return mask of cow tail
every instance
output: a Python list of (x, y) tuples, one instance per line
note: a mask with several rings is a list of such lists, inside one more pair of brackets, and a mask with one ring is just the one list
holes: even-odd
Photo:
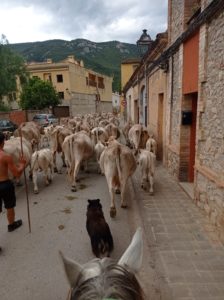
[(96, 140), (97, 144), (99, 140), (99, 130), (97, 129), (96, 135), (97, 141)]
[(122, 181), (121, 162), (120, 158), (121, 154), (121, 148), (119, 144), (117, 148), (116, 158), (115, 161), (116, 159), (116, 164), (118, 172), (119, 180), (121, 183)]
[(74, 142), (73, 138), (71, 138), (68, 140), (69, 148), (69, 157), (70, 155), (69, 159), (71, 162), (71, 164), (69, 172), (70, 178), (72, 179), (74, 167), (75, 167), (75, 159), (73, 151), (74, 150), (73, 147), (73, 140)]

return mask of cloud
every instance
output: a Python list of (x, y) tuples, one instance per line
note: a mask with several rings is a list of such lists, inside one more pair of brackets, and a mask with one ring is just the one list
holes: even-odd
[(0, 23), (1, 33), (5, 34), (10, 43), (43, 40), (59, 38), (60, 39), (70, 40), (78, 38), (83, 38), (98, 42), (113, 40), (118, 40), (124, 42), (135, 43), (140, 36), (143, 28), (147, 29), (153, 39), (157, 33), (166, 30), (167, 12), (167, 0), (144, 0), (140, 2), (137, 0), (127, 0), (125, 1), (115, 0), (23, 0), (0, 0)]

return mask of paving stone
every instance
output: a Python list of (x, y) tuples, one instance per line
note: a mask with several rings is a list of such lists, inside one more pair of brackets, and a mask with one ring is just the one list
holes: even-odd
[(178, 284), (170, 284), (172, 291), (172, 292), (174, 299), (177, 297), (186, 297), (184, 298), (191, 296), (190, 294), (190, 290), (185, 284), (181, 283), (180, 284), (176, 283)]
[(156, 188), (153, 198), (139, 191), (139, 196), (143, 195), (143, 207), (142, 211), (143, 221), (147, 229), (151, 232), (150, 237), (154, 236), (154, 255), (157, 259), (154, 263), (154, 267), (158, 275), (158, 280), (163, 278), (163, 283), (166, 283), (170, 296), (159, 299), (164, 300), (224, 300), (224, 246), (220, 241), (214, 226), (210, 223), (203, 211), (201, 211), (182, 189), (179, 185), (167, 172), (159, 163), (157, 167)]
[(210, 296), (208, 290), (207, 285), (205, 284), (200, 283), (196, 282), (193, 283), (188, 285), (189, 287), (191, 296), (195, 297)]

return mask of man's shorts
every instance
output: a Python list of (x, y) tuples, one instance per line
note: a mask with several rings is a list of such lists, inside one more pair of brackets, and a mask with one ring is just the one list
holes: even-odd
[(8, 180), (0, 182), (0, 213), (2, 210), (2, 203), (4, 203), (4, 207), (7, 209), (15, 207), (16, 203), (15, 189), (14, 186), (13, 182), (11, 180)]

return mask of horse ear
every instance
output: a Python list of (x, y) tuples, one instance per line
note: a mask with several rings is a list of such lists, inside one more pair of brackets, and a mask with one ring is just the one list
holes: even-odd
[(143, 246), (142, 229), (139, 227), (136, 231), (134, 235), (130, 244), (120, 259), (118, 263), (118, 264), (123, 266), (124, 267), (128, 266), (134, 273), (138, 272), (140, 268), (142, 263), (143, 251)]
[(63, 263), (66, 275), (71, 287), (75, 287), (80, 273), (82, 270), (83, 269), (81, 265), (72, 260), (65, 257), (61, 251), (59, 251), (59, 253)]

